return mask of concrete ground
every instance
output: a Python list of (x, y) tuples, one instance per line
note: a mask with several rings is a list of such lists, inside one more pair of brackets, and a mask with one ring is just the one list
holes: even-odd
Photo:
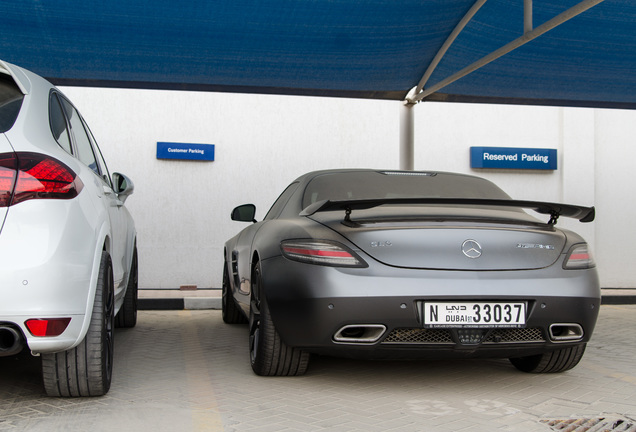
[(218, 309), (141, 310), (136, 329), (116, 329), (114, 376), (110, 392), (105, 397), (80, 399), (46, 398), (42, 388), (39, 359), (28, 355), (0, 358), (0, 431), (259, 431), (557, 431), (636, 431), (636, 304), (607, 304), (602, 306), (595, 334), (580, 365), (563, 374), (535, 375), (518, 372), (505, 360), (371, 362), (313, 356), (307, 375), (293, 378), (266, 378), (255, 376), (249, 367), (246, 325), (225, 325)]

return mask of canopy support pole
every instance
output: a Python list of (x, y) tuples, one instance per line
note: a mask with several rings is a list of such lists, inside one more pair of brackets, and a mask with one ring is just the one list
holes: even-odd
[(524, 0), (524, 34), (533, 31), (533, 0)]
[(414, 170), (414, 108), (415, 104), (409, 103), (402, 103), (400, 118), (400, 170)]
[[(410, 93), (407, 97), (406, 101), (414, 103), (424, 100), (428, 96), (436, 92), (471, 73), (479, 69), (535, 39), (593, 7), (603, 2), (605, 0), (584, 0), (536, 28), (526, 32), (520, 37), (470, 65), (432, 86), (414, 94)], [(524, 28), (528, 18), (524, 16)], [(524, 11), (528, 6), (524, 5)]]
[(428, 67), (420, 81), (411, 94), (414, 96), (421, 92), (424, 88), (428, 80), (448, 50), (466, 26), (472, 19), (479, 10), (486, 2), (488, 0), (477, 0), (466, 14), (458, 23), (440, 49)]

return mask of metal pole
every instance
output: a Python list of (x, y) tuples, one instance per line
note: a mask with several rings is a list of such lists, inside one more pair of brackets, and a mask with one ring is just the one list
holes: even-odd
[(428, 80), (450, 47), (454, 42), (465, 27), (479, 10), (486, 2), (488, 0), (477, 0), (465, 16), (460, 21), (451, 33), (438, 52), (431, 63), (429, 65), (424, 75), (414, 90), (414, 94), (420, 93), (425, 86)]
[(524, 0), (524, 33), (532, 32), (533, 28), (533, 0)]
[(414, 170), (414, 108), (415, 104), (405, 102), (401, 108), (400, 123), (400, 170)]
[(533, 40), (593, 7), (601, 3), (606, 0), (583, 0), (578, 4), (563, 12), (555, 17), (504, 46), (496, 50), (470, 65), (430, 87), (412, 96), (407, 97), (407, 101), (415, 103), (423, 100), (428, 96), (471, 73)]

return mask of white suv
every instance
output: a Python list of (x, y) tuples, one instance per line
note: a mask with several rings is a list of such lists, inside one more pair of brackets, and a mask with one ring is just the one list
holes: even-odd
[(0, 356), (14, 355), (27, 348), (35, 355), (41, 355), (43, 378), (46, 391), (50, 396), (99, 396), (107, 393), (111, 382), (113, 355), (113, 326), (132, 327), (136, 324), (137, 304), (137, 268), (136, 233), (133, 220), (123, 203), (134, 190), (130, 178), (118, 173), (110, 174), (93, 136), (81, 115), (65, 96), (46, 80), (22, 68), (0, 61)]

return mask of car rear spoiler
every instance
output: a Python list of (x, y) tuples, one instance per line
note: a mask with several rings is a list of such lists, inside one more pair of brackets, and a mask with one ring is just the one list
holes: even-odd
[(332, 201), (328, 200), (322, 200), (308, 206), (301, 212), (299, 216), (309, 216), (315, 213), (332, 210), (345, 210), (345, 222), (350, 222), (351, 210), (359, 210), (368, 209), (383, 205), (413, 205), (417, 204), (432, 205), (447, 205), (471, 207), (476, 206), (508, 207), (530, 209), (542, 214), (551, 215), (547, 225), (554, 225), (560, 216), (568, 217), (577, 219), (581, 222), (592, 222), (595, 217), (595, 208), (576, 205), (531, 201), (465, 198), (389, 198), (385, 199), (347, 200)]
[(0, 73), (6, 74), (12, 77), (14, 81), (22, 93), (22, 94), (26, 95), (30, 92), (31, 85), (29, 80), (22, 70), (22, 69), (17, 66), (13, 65), (2, 60), (0, 60)]

